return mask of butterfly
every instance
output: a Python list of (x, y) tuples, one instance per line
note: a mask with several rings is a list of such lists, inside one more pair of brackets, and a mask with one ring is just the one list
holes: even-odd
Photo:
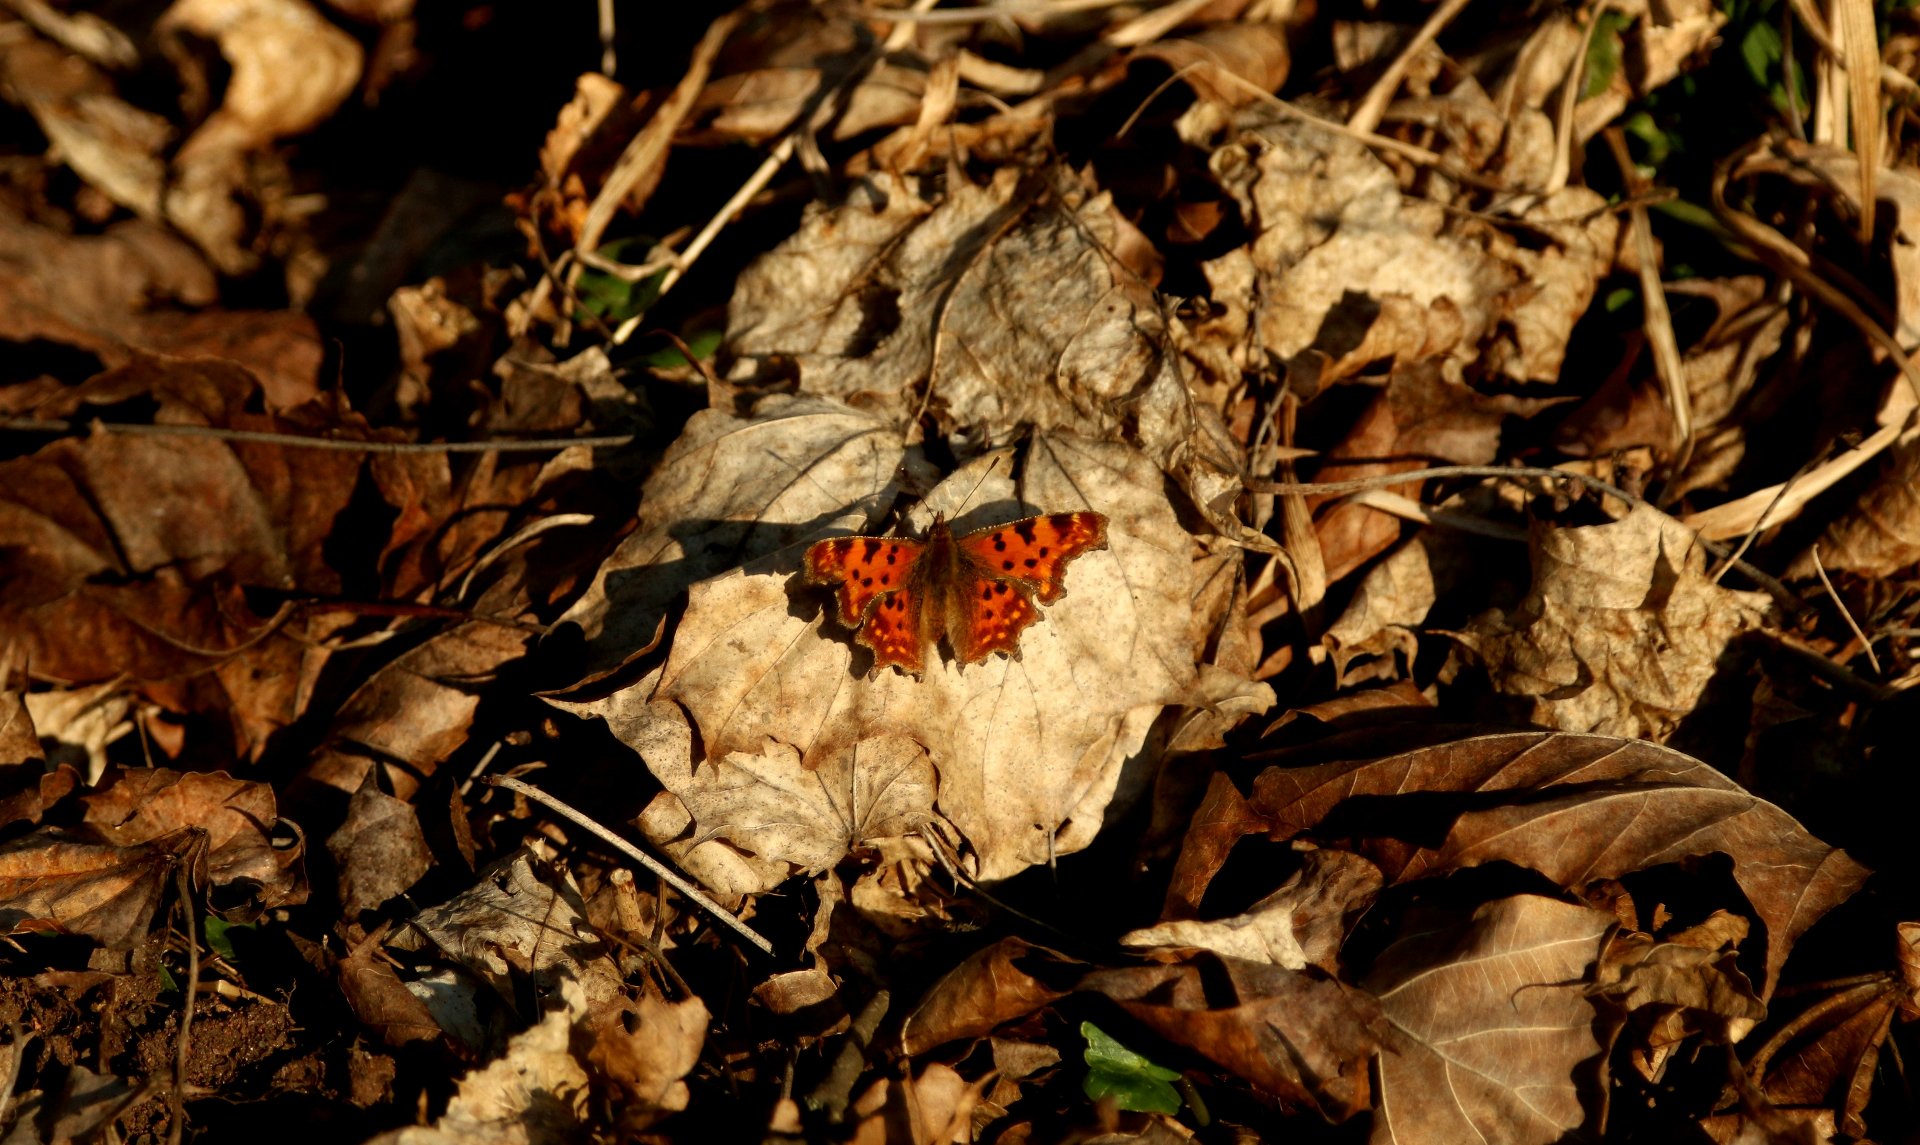
[(837, 585), (837, 616), (875, 656), (874, 671), (893, 664), (916, 676), (922, 673), (926, 654), (944, 636), (961, 665), (985, 660), (994, 651), (1017, 657), (1020, 633), (1041, 617), (1034, 602), (1052, 603), (1064, 595), (1063, 577), (1067, 563), (1086, 551), (1107, 548), (1106, 518), (1097, 512), (1081, 511), (1036, 516), (955, 536), (943, 517), (936, 515), (926, 539), (850, 536), (819, 541), (808, 548), (803, 565), (808, 582)]

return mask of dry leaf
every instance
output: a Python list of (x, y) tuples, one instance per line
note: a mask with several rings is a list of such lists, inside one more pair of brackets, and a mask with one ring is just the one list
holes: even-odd
[(1057, 187), (1007, 168), (987, 186), (951, 181), (942, 200), (923, 201), (910, 181), (879, 173), (844, 207), (811, 207), (799, 233), (755, 262), (737, 281), (729, 308), (728, 347), (739, 366), (728, 381), (736, 385), (766, 382), (775, 367), (797, 366), (802, 392), (837, 397), (903, 424), (924, 406), (970, 443), (1003, 445), (1025, 428), (1070, 430), (1093, 438), (1125, 435), (1163, 463), (1193, 432), (1184, 384), (1166, 347), (1167, 327), (1152, 292), (1112, 254), (1129, 228), (1106, 197), (1055, 171)]
[(643, 990), (634, 1001), (597, 1012), (590, 1020), (591, 1045), (587, 1052), (588, 1063), (619, 1088), (622, 1099), (619, 1123), (623, 1132), (637, 1133), (667, 1115), (686, 1108), (690, 1093), (683, 1079), (698, 1062), (710, 1020), (707, 1009), (697, 996), (670, 1003), (650, 990)]
[(1159, 1035), (1199, 1053), (1279, 1099), (1284, 1107), (1311, 1109), (1333, 1123), (1343, 1121), (1377, 1101), (1368, 1078), (1368, 1062), (1388, 1032), (1379, 1006), (1369, 996), (1332, 981), (1276, 966), (1202, 954), (1188, 963), (1097, 971), (1084, 978), (1079, 988), (1104, 994)]
[(621, 973), (586, 917), (584, 905), (569, 876), (553, 871), (524, 850), (499, 860), (477, 876), (474, 884), (447, 902), (418, 913), (394, 943), (429, 941), (457, 964), (492, 987), (510, 1005), (520, 996), (515, 977), (548, 987), (557, 982), (577, 983), (596, 1012), (621, 998)]
[(347, 915), (374, 909), (412, 887), (433, 865), (433, 857), (413, 806), (378, 789), (379, 769), (369, 768), (362, 783), (349, 802), (345, 821), (326, 841), (338, 871), (341, 908)]
[(1763, 595), (1720, 588), (1704, 576), (1705, 554), (1690, 530), (1649, 506), (1637, 504), (1626, 517), (1606, 525), (1563, 527), (1536, 524), (1532, 536), (1533, 584), (1528, 596), (1511, 615), (1493, 611), (1473, 622), (1466, 637), (1499, 691), (1523, 699), (1530, 721), (1566, 730), (1664, 740), (1697, 706), (1733, 638), (1757, 625), (1768, 602)]
[(579, 985), (563, 979), (558, 985), (563, 1004), (547, 1013), (538, 1024), (513, 1038), (501, 1058), (462, 1077), (445, 1113), (432, 1125), (398, 1129), (372, 1138), (367, 1145), (559, 1145), (577, 1138), (588, 1109), (590, 1075), (570, 1050), (574, 1023), (587, 1007)]
[(258, 257), (246, 244), (246, 213), (234, 196), (247, 183), (246, 154), (283, 137), (310, 130), (331, 115), (353, 90), (361, 75), (362, 55), (359, 43), (300, 0), (175, 0), (155, 25), (161, 37), (190, 33), (216, 43), (230, 68), (221, 105), (193, 132), (173, 157), (174, 177), (165, 199), (166, 218), (195, 241), (226, 274), (242, 274), (254, 267)]
[(713, 409), (696, 414), (662, 459), (641, 496), (639, 526), (602, 565), (592, 585), (554, 627), (557, 635), (577, 629), (586, 641), (585, 678), (591, 680), (619, 667), (655, 644), (669, 608), (690, 585), (810, 538), (826, 525), (876, 512), (896, 498), (904, 448), (899, 432), (873, 416), (829, 400), (775, 396), (762, 401), (751, 418), (736, 418)]
[[(1390, 886), (1498, 860), (1537, 871), (1577, 894), (1590, 882), (1711, 854), (1730, 857), (1733, 877), (1766, 930), (1762, 999), (1768, 997), (1792, 946), (1815, 921), (1858, 889), (1869, 873), (1847, 855), (1816, 840), (1779, 808), (1755, 797), (1708, 765), (1654, 744), (1603, 737), (1566, 734), (1512, 733), (1481, 736), (1378, 759), (1270, 769), (1256, 780), (1248, 808), (1280, 839), (1309, 830), (1322, 837), (1352, 838), (1348, 846), (1379, 864)], [(1204, 842), (1209, 853), (1220, 853), (1221, 839)], [(1337, 753), (1337, 746), (1321, 745), (1312, 750)]]
[(1297, 971), (1312, 965), (1331, 976), (1339, 975), (1338, 954), (1354, 919), (1371, 903), (1383, 884), (1380, 870), (1361, 856), (1344, 851), (1315, 849), (1304, 852), (1302, 866), (1279, 888), (1236, 916), (1211, 921), (1173, 920), (1128, 933), (1120, 938), (1123, 945), (1137, 947), (1198, 947), (1241, 961), (1270, 964)]
[[(891, 671), (867, 673), (870, 658), (828, 614), (826, 594), (801, 583), (796, 547), (694, 586), (654, 696), (684, 707), (706, 759), (765, 755), (772, 743), (798, 751), (800, 765), (828, 776), (851, 811), (861, 811), (856, 791), (880, 792), (896, 782), (920, 745), (939, 773), (936, 809), (971, 849), (967, 860), (981, 879), (1002, 878), (1090, 843), (1126, 758), (1136, 751), (1160, 707), (1188, 699), (1196, 674), (1188, 632), (1190, 539), (1174, 518), (1152, 464), (1128, 448), (1056, 435), (1036, 438), (1026, 452), (1017, 483), (1004, 474), (1004, 456), (991, 454), (948, 478), (909, 518), (922, 529), (939, 510), (965, 530), (1042, 511), (1094, 509), (1109, 519), (1109, 549), (1080, 557), (1067, 578), (1068, 591), (1021, 640), (1018, 660), (998, 656), (967, 668), (942, 659), (920, 680)], [(769, 809), (755, 813), (730, 798), (724, 814), (735, 823), (777, 820), (788, 797), (777, 784), (763, 788)], [(655, 736), (647, 763), (671, 787), (699, 761), (660, 753), (664, 741)], [(775, 858), (703, 820), (697, 834)], [(889, 815), (902, 823), (912, 813), (897, 801)]]
[(1487, 902), (1469, 918), (1409, 915), (1398, 939), (1382, 953), (1361, 983), (1374, 994), (1394, 1034), (1378, 1058), (1379, 1084), (1372, 1141), (1416, 1144), (1479, 1141), (1509, 1145), (1549, 1145), (1587, 1122), (1587, 1111), (1573, 1076), (1575, 1068), (1601, 1051), (1592, 1029), (1595, 1013), (1583, 986), (1614, 919), (1600, 911), (1536, 896), (1519, 896)]

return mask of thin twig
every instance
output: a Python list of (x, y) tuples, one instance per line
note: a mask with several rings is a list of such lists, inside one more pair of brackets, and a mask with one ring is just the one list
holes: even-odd
[[(1288, 494), (1346, 494), (1428, 479), (1463, 477), (1570, 479), (1633, 506), (1644, 506), (1677, 523), (1686, 526), (1657, 506), (1600, 479), (1586, 474), (1547, 468), (1519, 466), (1479, 466), (1455, 465), (1434, 467), (1345, 481), (1314, 483), (1245, 482), (1246, 488), (1255, 493)], [(1798, 600), (1784, 583), (1741, 559), (1732, 565), (1760, 585), (1785, 606), (1797, 606)], [(1706, 552), (1718, 558), (1727, 558), (1724, 548), (1688, 529)]]
[(1876, 674), (1885, 675), (1870, 642), (1835, 589), (1824, 567), (1816, 544), (1811, 549), (1812, 562), (1822, 584), (1850, 630), (1860, 642)]
[(15, 418), (0, 420), (0, 430), (46, 433), (75, 433), (81, 431), (155, 437), (192, 437), (333, 451), (389, 454), (440, 453), (529, 452), (558, 451), (580, 445), (599, 447), (622, 446), (634, 441), (634, 434), (502, 441), (422, 443), (362, 441), (191, 425), (151, 425), (53, 419)]
[(173, 1083), (169, 1097), (168, 1145), (181, 1145), (184, 1129), (184, 1094), (187, 1083), (187, 1069), (190, 1050), (190, 1034), (195, 1005), (199, 967), (198, 941), (194, 921), (195, 906), (191, 894), (189, 871), (191, 852), (177, 864), (176, 874), (186, 939), (188, 964), (184, 989), (184, 1002), (176, 1042)]
[(498, 776), (485, 779), (489, 785), (514, 791), (546, 807), (596, 835), (650, 871), (770, 956), (776, 954), (771, 943), (672, 870), (607, 828), (563, 801), (533, 786), (509, 777)]

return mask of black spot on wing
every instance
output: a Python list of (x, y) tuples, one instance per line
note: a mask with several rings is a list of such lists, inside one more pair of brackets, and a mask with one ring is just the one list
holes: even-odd
[(883, 546), (883, 542), (875, 539), (866, 539), (863, 560), (871, 563)]
[(1014, 532), (1018, 534), (1024, 542), (1030, 545), (1036, 541), (1036, 533), (1034, 521), (1030, 519), (1016, 523), (1013, 527)]

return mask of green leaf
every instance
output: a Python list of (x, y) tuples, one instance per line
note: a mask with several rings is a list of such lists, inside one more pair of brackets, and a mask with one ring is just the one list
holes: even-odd
[[(697, 332), (683, 339), (698, 360), (710, 360), (723, 340), (724, 332), (716, 329)], [(646, 355), (639, 359), (643, 365), (655, 368), (671, 368), (690, 364), (677, 347), (671, 345)]]
[(1588, 42), (1585, 64), (1585, 77), (1581, 98), (1590, 98), (1606, 91), (1621, 64), (1621, 50), (1620, 33), (1631, 25), (1632, 17), (1608, 8), (1599, 16), (1599, 22)]
[(1090, 1022), (1083, 1022), (1079, 1030), (1088, 1044), (1083, 1057), (1090, 1070), (1083, 1083), (1083, 1090), (1090, 1099), (1114, 1098), (1119, 1108), (1126, 1111), (1176, 1114), (1183, 1103), (1179, 1092), (1169, 1083), (1181, 1076), (1179, 1072), (1159, 1065), (1125, 1047)]
[(1781, 61), (1783, 46), (1778, 29), (1769, 23), (1756, 22), (1747, 27), (1740, 43), (1741, 56), (1754, 83), (1764, 89), (1772, 86), (1775, 67)]
[[(588, 267), (582, 270), (572, 289), (581, 309), (610, 325), (615, 325), (645, 313), (659, 297), (659, 289), (666, 272), (662, 270), (637, 281), (630, 281), (617, 275)], [(625, 263), (644, 258), (654, 245), (653, 240), (645, 236), (635, 236), (614, 241), (600, 248), (597, 253), (612, 261)]]
[(231, 963), (236, 960), (236, 954), (229, 932), (236, 930), (254, 930), (254, 924), (238, 924), (230, 923), (213, 916), (208, 916), (203, 921), (203, 932), (208, 947), (222, 958)]

